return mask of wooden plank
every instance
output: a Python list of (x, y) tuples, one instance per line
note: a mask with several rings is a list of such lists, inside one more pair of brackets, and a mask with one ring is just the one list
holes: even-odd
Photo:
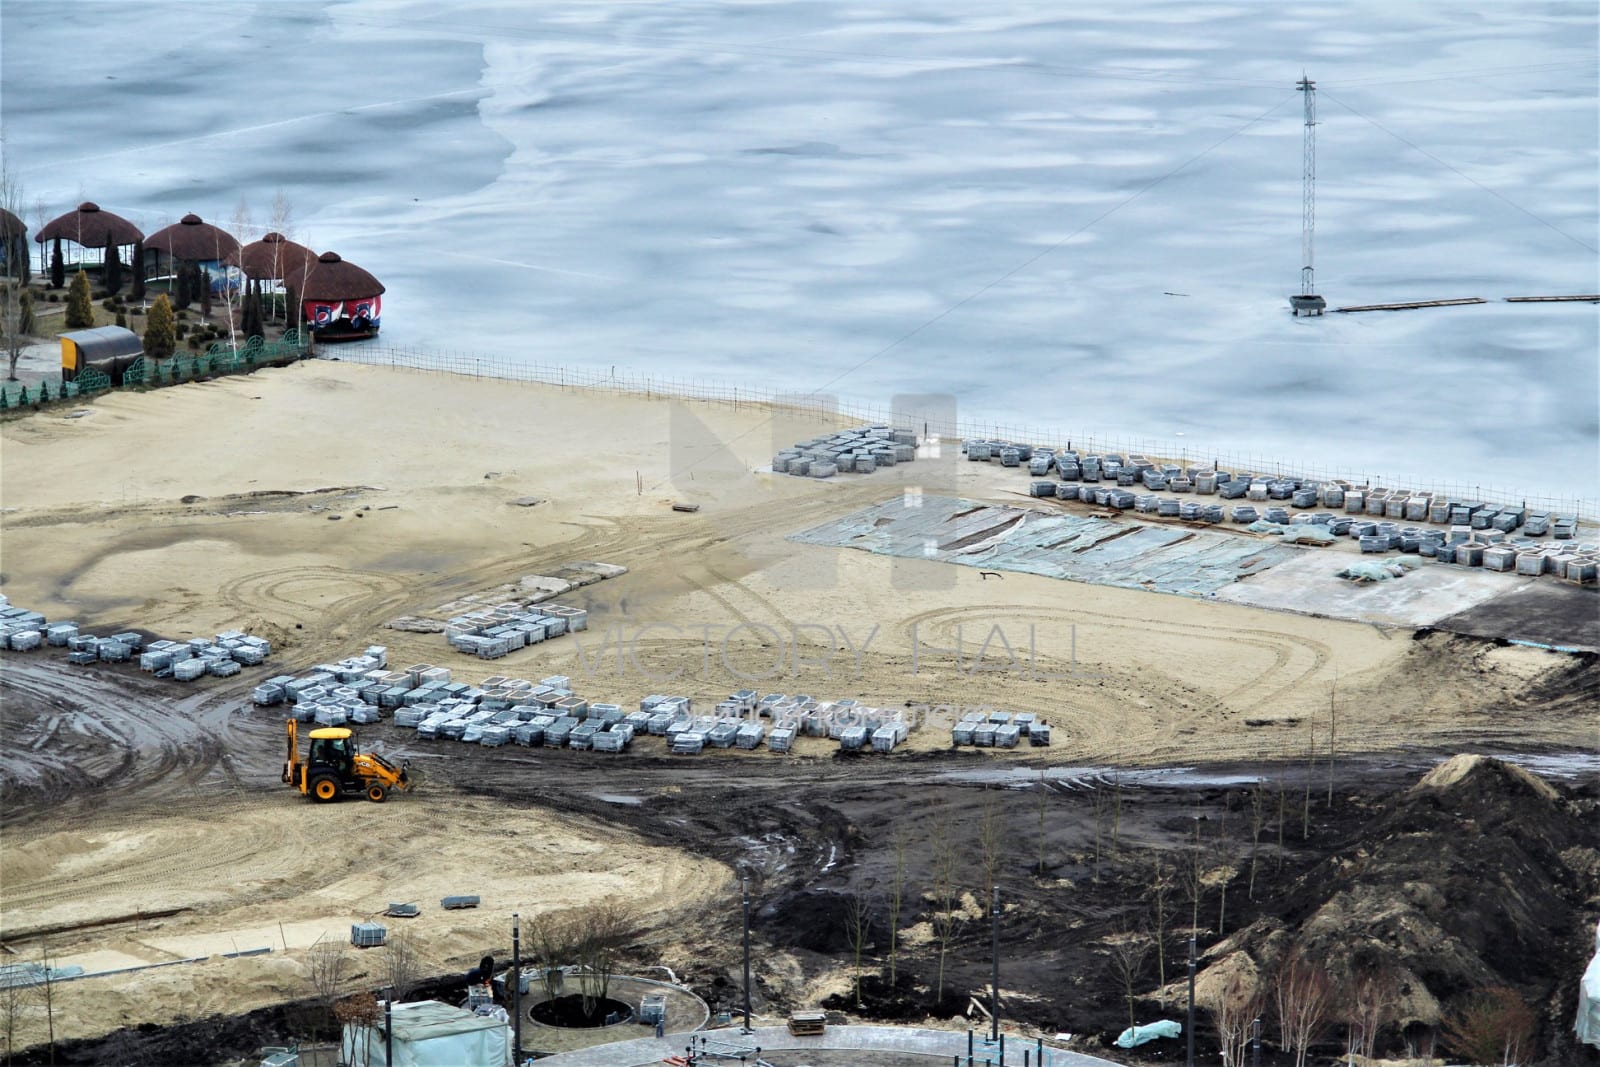
[(695, 503), (684, 503), (680, 502), (671, 504), (672, 510), (676, 512), (689, 513), (697, 513), (700, 509), (700, 505)]
[(1472, 297), (1423, 301), (1390, 303), (1339, 307), (1332, 310), (1341, 313), (1401, 310), (1424, 308), (1482, 304), (1488, 303), (1484, 298)]
[(1590, 294), (1586, 295), (1561, 295), (1505, 297), (1506, 302), (1520, 303), (1529, 302), (1600, 302), (1600, 294)]

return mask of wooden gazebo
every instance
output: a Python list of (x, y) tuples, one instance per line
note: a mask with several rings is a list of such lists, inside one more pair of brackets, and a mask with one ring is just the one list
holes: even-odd
[(291, 270), (306, 270), (318, 255), (310, 248), (293, 241), (274, 231), (264, 235), (260, 240), (244, 245), (224, 260), (228, 265), (238, 267), (248, 278), (258, 281), (282, 281)]
[(167, 226), (145, 238), (146, 255), (152, 250), (157, 253), (157, 266), (160, 267), (160, 255), (166, 254), (170, 266), (178, 263), (201, 264), (222, 264), (239, 252), (239, 243), (233, 236), (220, 228), (205, 222), (196, 214), (188, 213), (177, 223)]
[[(125, 248), (135, 245), (144, 238), (137, 226), (120, 216), (102, 209), (94, 202), (84, 202), (73, 211), (62, 215), (46, 224), (33, 239), (42, 246), (57, 239), (77, 245), (80, 250), (77, 262), (81, 265), (92, 261), (86, 259), (83, 252), (103, 253), (108, 240), (120, 251)], [(49, 253), (41, 246), (41, 261), (48, 268)]]
[(284, 278), (285, 284), (295, 292), (301, 304), (307, 325), (319, 340), (352, 340), (373, 336), (378, 332), (384, 286), (370, 273), (356, 265), (345, 261), (335, 252), (327, 251), (309, 263), (295, 266)]

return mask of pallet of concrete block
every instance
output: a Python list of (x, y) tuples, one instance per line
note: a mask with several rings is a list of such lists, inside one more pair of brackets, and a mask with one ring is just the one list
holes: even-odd
[(692, 755), (701, 753), (705, 745), (705, 735), (697, 731), (685, 729), (670, 737), (670, 750), (673, 754), (686, 755)]
[(594, 751), (615, 753), (623, 751), (632, 740), (632, 732), (628, 729), (606, 729), (596, 733), (592, 738), (591, 746)]
[(208, 661), (201, 658), (192, 658), (180, 662), (174, 663), (172, 667), (172, 675), (175, 680), (183, 682), (193, 681), (205, 675), (207, 671)]
[(750, 721), (736, 727), (735, 744), (740, 750), (756, 750), (766, 738), (767, 731), (765, 726), (758, 721)]
[(252, 702), (259, 706), (272, 706), (282, 703), (286, 698), (285, 686), (294, 679), (290, 675), (280, 675), (269, 679), (259, 684), (252, 690), (251, 697)]
[(798, 731), (796, 725), (789, 721), (785, 721), (773, 726), (767, 741), (769, 750), (776, 753), (786, 753), (792, 750), (793, 743)]
[(1028, 732), (1029, 744), (1037, 747), (1048, 747), (1051, 743), (1051, 727), (1046, 723), (1038, 722), (1033, 724)]
[(54, 647), (66, 647), (70, 639), (77, 635), (79, 627), (76, 623), (68, 621), (50, 624), (42, 628), (46, 643)]
[(904, 740), (904, 732), (895, 725), (891, 723), (879, 727), (871, 732), (872, 751), (879, 753), (890, 753), (898, 743)]
[(360, 948), (379, 947), (385, 943), (386, 935), (386, 926), (375, 922), (361, 922), (352, 924), (351, 933), (351, 945)]
[(19, 629), (10, 633), (8, 647), (15, 651), (30, 651), (38, 648), (43, 645), (45, 638), (44, 632), (37, 629)]

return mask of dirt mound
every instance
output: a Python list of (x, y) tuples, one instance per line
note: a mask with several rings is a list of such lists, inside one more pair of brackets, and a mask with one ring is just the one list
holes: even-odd
[(1556, 801), (1559, 795), (1553, 787), (1522, 768), (1480, 755), (1460, 754), (1438, 765), (1422, 778), (1413, 790), (1467, 788), (1488, 789), (1498, 794), (1521, 790), (1548, 803)]
[(1592, 798), (1566, 797), (1525, 770), (1491, 758), (1462, 755), (1440, 763), (1411, 788), (1375, 803), (1369, 819), (1344, 846), (1298, 876), (1277, 916), (1289, 937), (1274, 936), (1276, 923), (1240, 933), (1235, 939), (1266, 971), (1274, 968), (1291, 946), (1323, 965), (1336, 985), (1349, 990), (1362, 981), (1384, 982), (1392, 1036), (1411, 1024), (1435, 1028), (1451, 1002), (1475, 989), (1512, 986), (1531, 1006), (1554, 1009), (1564, 1003), (1571, 978), (1581, 971), (1586, 909), (1600, 892), (1594, 853), (1596, 806)]

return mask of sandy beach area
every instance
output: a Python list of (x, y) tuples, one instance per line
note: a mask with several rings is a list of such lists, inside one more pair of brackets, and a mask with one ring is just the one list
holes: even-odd
[[(0, 544), (5, 594), (14, 602), (102, 633), (131, 627), (174, 639), (234, 628), (269, 636), (276, 648), (266, 667), (194, 689), (133, 676), (145, 705), (169, 690), (186, 723), (162, 744), (205, 748), (204, 761), (170, 761), (92, 801), (62, 785), (52, 805), (29, 804), (4, 825), (0, 920), (6, 933), (60, 927), (50, 951), (92, 969), (274, 945), (274, 956), (204, 963), (204, 980), (175, 968), (99, 982), (121, 999), (66, 1011), (57, 1027), (71, 1037), (303, 995), (302, 952), (320, 933), (335, 937), (388, 901), (482, 891), (494, 895), (493, 913), (436, 913), (416, 927), (441, 967), (469, 966), (503, 915), (637, 891), (661, 917), (701, 906), (730, 883), (725, 865), (534, 811), (520, 828), (497, 822), (486, 801), (451, 785), (391, 803), (312, 809), (276, 782), (282, 727), (273, 715), (243, 711), (255, 680), (387, 644), (392, 665), (441, 663), (463, 680), (569, 674), (580, 694), (628, 706), (651, 692), (684, 692), (706, 707), (737, 688), (848, 698), (883, 707), (987, 705), (1037, 714), (1058, 729), (1052, 749), (996, 753), (994, 758), (1123, 765), (1296, 758), (1325, 745), (1332, 706), (1340, 753), (1481, 745), (1591, 747), (1596, 722), (1558, 695), (1570, 656), (1218, 602), (795, 543), (788, 536), (894, 496), (922, 491), (1027, 506), (1017, 472), (959, 461), (953, 450), (869, 475), (820, 481), (761, 473), (775, 449), (836, 427), (751, 406), (715, 406), (357, 366), (326, 360), (195, 385), (97, 397), (78, 418), (56, 409), (0, 425)], [(483, 663), (448, 650), (443, 635), (389, 630), (387, 621), (583, 559), (621, 565), (629, 572), (562, 598), (589, 609), (591, 629)], [(46, 676), (21, 677), (9, 652), (7, 728), (22, 726), (58, 701)], [(627, 784), (629, 757), (596, 758), (596, 782)], [(932, 725), (910, 736), (911, 751), (948, 748), (948, 731)], [(89, 928), (85, 923), (174, 908), (172, 918)], [(516, 749), (468, 751), (485, 764), (522, 758)], [(832, 744), (805, 741), (790, 760), (829, 756)], [(777, 760), (761, 753), (714, 753), (715, 760)]]

